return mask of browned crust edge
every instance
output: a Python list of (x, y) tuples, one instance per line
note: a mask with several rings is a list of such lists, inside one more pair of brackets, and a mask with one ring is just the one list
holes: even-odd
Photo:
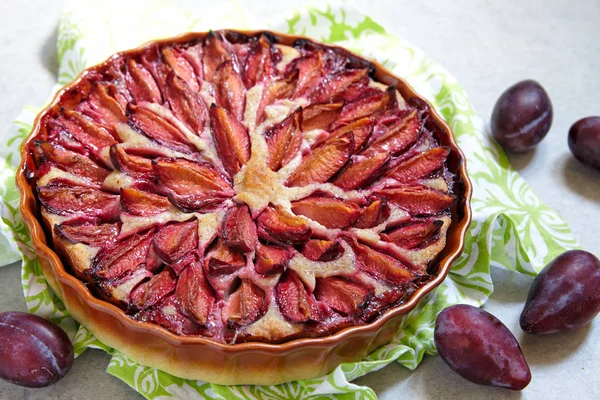
[[(471, 219), (470, 203), (472, 187), (467, 174), (464, 154), (457, 145), (450, 129), (432, 106), (430, 115), (433, 123), (443, 132), (442, 144), (452, 148), (448, 167), (456, 174), (455, 191), (459, 196), (458, 204), (453, 208), (453, 221), (448, 231), (446, 246), (438, 257), (438, 275), (415, 291), (407, 302), (385, 312), (372, 323), (346, 328), (331, 336), (299, 339), (280, 344), (250, 342), (233, 345), (218, 343), (202, 337), (180, 337), (156, 325), (131, 320), (117, 307), (104, 301), (94, 298), (80, 280), (66, 272), (63, 264), (56, 252), (49, 247), (39, 217), (39, 208), (31, 186), (25, 176), (25, 165), (29, 157), (28, 146), (30, 141), (40, 130), (40, 122), (45, 113), (55, 105), (62, 94), (78, 84), (88, 71), (96, 66), (86, 70), (75, 80), (57, 93), (48, 107), (36, 117), (32, 132), (21, 147), (21, 163), (16, 176), (16, 182), (21, 195), (20, 206), (22, 218), (29, 231), (44, 274), (73, 317), (89, 329), (99, 340), (141, 363), (184, 378), (198, 379), (221, 384), (275, 384), (293, 380), (313, 378), (329, 372), (342, 362), (358, 361), (371, 351), (391, 341), (404, 314), (412, 310), (422, 298), (441, 283), (449, 271), (453, 261), (460, 255)], [(375, 76), (380, 82), (395, 86), (405, 99), (415, 97), (429, 104), (403, 80), (394, 76), (377, 62), (371, 61), (376, 71)], [(173, 38), (151, 42), (136, 49), (118, 53), (122, 55), (132, 54), (149, 45), (160, 43), (181, 43), (205, 37), (205, 33), (190, 33)], [(277, 38), (278, 43), (290, 45), (297, 39), (312, 40), (306, 37), (269, 32)], [(252, 37), (264, 31), (235, 31)], [(326, 45), (335, 48), (339, 46)]]

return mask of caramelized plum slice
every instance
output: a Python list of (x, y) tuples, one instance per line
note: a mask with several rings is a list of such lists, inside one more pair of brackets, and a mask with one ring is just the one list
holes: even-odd
[(199, 134), (203, 130), (205, 125), (208, 120), (208, 108), (200, 96), (196, 95), (188, 85), (180, 78), (174, 74), (170, 74), (166, 79), (165, 94), (166, 99), (169, 103), (174, 115), (188, 126), (194, 133)]
[(103, 182), (110, 172), (110, 171), (100, 166), (86, 157), (72, 151), (64, 149), (60, 146), (56, 146), (46, 141), (36, 140), (34, 143), (35, 152), (41, 163), (49, 162), (63, 170), (79, 177), (82, 177), (98, 186)]
[(230, 60), (221, 64), (217, 69), (213, 78), (215, 89), (215, 95), (217, 104), (230, 112), (239, 121), (243, 120), (245, 105), (245, 88), (240, 73), (234, 67), (233, 62)]
[(353, 245), (360, 268), (365, 271), (381, 279), (396, 284), (401, 284), (412, 280), (415, 276), (402, 262), (386, 254), (376, 251), (365, 245), (355, 242)]
[[(142, 311), (135, 315), (135, 319), (144, 322), (150, 322), (162, 326), (177, 335), (197, 335), (201, 332), (199, 324), (179, 311), (182, 306), (181, 301), (176, 294), (172, 294), (164, 299), (152, 308)], [(178, 284), (182, 281), (179, 279)]]
[(259, 83), (269, 79), (274, 73), (274, 68), (271, 43), (267, 35), (261, 34), (259, 38), (249, 42), (249, 52), (244, 69), (244, 79), (245, 87), (249, 89)]
[(202, 43), (199, 43), (192, 46), (187, 47), (183, 53), (183, 55), (192, 67), (199, 83), (201, 83), (204, 78), (203, 63), (203, 53), (204, 51)]
[(258, 240), (255, 222), (252, 219), (248, 207), (245, 205), (238, 205), (238, 206), (229, 210), (224, 217), (222, 225), (222, 230), (223, 240), (226, 245), (233, 249), (244, 253), (254, 250), (257, 244)]
[(127, 87), (134, 99), (136, 103), (145, 102), (158, 103), (162, 103), (162, 97), (158, 86), (151, 73), (140, 64), (139, 64), (132, 59), (127, 60), (127, 71), (125, 77)]
[(230, 274), (238, 270), (246, 265), (245, 259), (242, 253), (235, 251), (224, 243), (222, 239), (218, 238), (215, 244), (205, 256), (205, 264), (207, 272), (211, 275), (217, 275)]
[(129, 154), (117, 145), (113, 145), (110, 149), (110, 155), (113, 165), (120, 171), (132, 177), (141, 178), (149, 178), (153, 171), (151, 159)]
[(169, 199), (174, 205), (185, 212), (196, 210), (201, 210), (208, 206), (220, 203), (233, 194), (233, 190), (227, 181), (215, 170), (207, 166), (191, 162), (181, 159), (162, 159), (153, 161), (153, 168), (160, 181), (170, 190)]
[(307, 291), (304, 285), (295, 272), (288, 269), (282, 276), (276, 287), (276, 297), (280, 312), (288, 320), (295, 323), (306, 322), (310, 320), (317, 321), (323, 318), (323, 313), (315, 303), (315, 301)]
[(67, 240), (72, 243), (81, 243), (92, 246), (101, 246), (116, 242), (120, 229), (121, 223), (108, 223), (98, 225), (94, 224), (72, 225), (61, 224), (53, 226), (55, 234)]
[(290, 176), (287, 181), (287, 186), (305, 186), (314, 183), (323, 183), (327, 181), (346, 164), (350, 157), (354, 148), (354, 141), (352, 132), (347, 132), (340, 136), (335, 138), (314, 150), (310, 155), (306, 156), (296, 170)]
[(250, 324), (260, 318), (266, 310), (265, 292), (251, 281), (247, 279), (242, 279), (240, 287), (229, 297), (226, 305), (223, 310), (222, 318), (224, 323), (231, 327), (244, 326)]
[(261, 274), (271, 274), (283, 272), (292, 256), (292, 252), (283, 247), (258, 243), (256, 250), (256, 257), (254, 263), (256, 271)]
[(256, 124), (260, 124), (265, 119), (265, 108), (277, 100), (280, 99), (290, 98), (294, 93), (296, 85), (297, 71), (295, 73), (285, 78), (268, 82), (265, 87), (257, 110), (256, 120)]
[(265, 133), (268, 149), (267, 164), (271, 170), (276, 171), (288, 164), (296, 155), (300, 149), (302, 142), (302, 131), (301, 127), (302, 121), (302, 109), (298, 108), (282, 121), (266, 130)]
[(169, 211), (171, 208), (171, 204), (167, 198), (148, 192), (132, 188), (122, 188), (120, 194), (120, 200), (123, 210), (130, 214), (138, 216), (150, 216)]
[(178, 278), (175, 293), (179, 309), (183, 314), (188, 316), (201, 325), (206, 325), (209, 316), (212, 310), (215, 299), (212, 289), (209, 285), (204, 275), (202, 267), (199, 263), (192, 263), (185, 268)]
[(154, 274), (146, 269), (142, 268), (138, 268), (127, 272), (119, 277), (108, 280), (101, 279), (95, 281), (95, 285), (103, 296), (113, 303), (117, 304), (121, 306), (129, 307), (130, 303), (130, 295), (133, 289), (141, 283), (148, 280), (154, 276)]
[(160, 159), (154, 160), (152, 164), (153, 168), (161, 182), (173, 190), (180, 194), (186, 194), (195, 190), (202, 191), (213, 191), (221, 193), (228, 196), (233, 195), (231, 186), (217, 171), (207, 164), (199, 164), (183, 159), (171, 159)]
[(364, 187), (376, 180), (387, 167), (389, 159), (389, 153), (382, 152), (371, 157), (353, 156), (352, 163), (335, 178), (332, 183), (346, 190), (352, 190)]
[(338, 100), (341, 96), (340, 95), (349, 87), (353, 84), (362, 80), (366, 80), (368, 73), (368, 69), (358, 69), (354, 70), (346, 70), (338, 73), (327, 79), (322, 81), (322, 82), (309, 96), (314, 103), (319, 103)]
[(154, 236), (153, 243), (159, 257), (168, 264), (174, 264), (193, 251), (198, 248), (198, 222), (195, 218), (189, 221), (170, 223), (160, 228)]
[(126, 273), (135, 269), (149, 267), (154, 263), (148, 259), (152, 257), (151, 250), (154, 231), (150, 230), (145, 233), (138, 235), (134, 235), (122, 241), (109, 246), (104, 247), (93, 259), (91, 268), (94, 275), (100, 278), (109, 279), (116, 278)]
[(103, 192), (89, 187), (79, 186), (69, 186), (61, 184), (52, 184), (50, 185), (38, 188), (38, 197), (40, 201), (46, 208), (50, 212), (58, 215), (71, 216), (85, 216), (90, 218), (97, 217), (106, 220), (116, 220), (120, 211), (119, 206), (119, 196)]
[(387, 189), (377, 192), (378, 195), (382, 195), (386, 197), (388, 201), (413, 214), (435, 214), (450, 208), (453, 204), (456, 198), (454, 195), (448, 195), (433, 189), (423, 186), (411, 186), (399, 188)]
[(358, 217), (360, 212), (359, 208), (356, 204), (346, 201), (324, 197), (311, 196), (292, 203), (292, 211), (296, 214), (302, 215), (311, 219), (330, 229), (342, 229), (350, 226), (355, 222)]
[(235, 60), (235, 56), (231, 48), (231, 45), (222, 38), (220, 33), (211, 31), (207, 36), (204, 42), (203, 57), (204, 79), (210, 82), (212, 82), (216, 70), (221, 64), (229, 60)]
[(170, 294), (175, 291), (176, 285), (175, 275), (171, 269), (166, 269), (154, 276), (148, 281), (140, 284), (130, 293), (130, 305), (139, 310), (143, 310), (153, 306)]
[(127, 100), (121, 96), (114, 84), (100, 83), (94, 83), (91, 88), (87, 103), (85, 103), (85, 109), (84, 113), (100, 123), (106, 125), (113, 125), (126, 122), (125, 107)]
[(301, 254), (310, 260), (325, 262), (332, 261), (340, 257), (343, 252), (343, 248), (338, 241), (328, 240), (311, 239), (305, 243)]
[(316, 299), (324, 303), (334, 310), (342, 314), (349, 315), (360, 315), (362, 311), (372, 295), (369, 289), (360, 284), (338, 277), (329, 277), (327, 278), (319, 278), (316, 280), (315, 295)]
[(355, 228), (364, 229), (371, 228), (380, 224), (387, 220), (390, 217), (391, 211), (387, 201), (387, 197), (382, 197), (379, 199), (375, 200), (367, 207), (361, 210), (360, 216), (358, 218), (355, 224)]
[(130, 125), (135, 129), (159, 143), (177, 151), (188, 154), (197, 151), (189, 142), (183, 133), (169, 122), (155, 113), (145, 108), (130, 104), (128, 116)]
[(353, 153), (357, 153), (367, 140), (373, 128), (374, 120), (370, 118), (363, 118), (340, 127), (336, 129), (329, 135), (315, 143), (311, 146), (313, 149), (319, 147), (333, 138), (341, 136), (347, 132), (352, 132), (354, 137), (354, 144)]
[(105, 148), (117, 143), (113, 136), (104, 128), (91, 121), (82, 114), (78, 112), (70, 110), (64, 110), (63, 115), (59, 116), (57, 122), (61, 126), (75, 139), (96, 156), (101, 157), (101, 151)]
[(449, 154), (449, 148), (437, 147), (422, 153), (417, 156), (403, 162), (392, 169), (386, 175), (400, 182), (405, 183), (413, 182), (424, 177), (441, 168)]
[(359, 119), (367, 117), (375, 117), (379, 116), (387, 111), (392, 110), (397, 106), (395, 96), (396, 91), (394, 87), (389, 87), (385, 92), (381, 92), (361, 98), (351, 103), (345, 104), (336, 122), (335, 126), (338, 127)]
[(404, 248), (410, 249), (421, 246), (439, 230), (443, 224), (442, 220), (429, 219), (415, 222), (408, 225), (402, 226), (388, 233), (381, 234), (381, 237), (385, 240)]
[(290, 214), (278, 207), (269, 206), (261, 213), (257, 220), (258, 226), (258, 233), (262, 240), (279, 242), (289, 244), (296, 244), (305, 242), (310, 237), (311, 229), (307, 222), (303, 218)]
[(295, 59), (288, 67), (291, 70), (297, 69), (299, 73), (294, 98), (302, 97), (306, 93), (310, 93), (322, 80), (324, 71), (323, 56), (323, 51), (315, 51), (303, 57)]
[(200, 88), (196, 75), (192, 66), (186, 59), (181, 51), (173, 47), (163, 47), (162, 52), (163, 60), (169, 65), (176, 75), (188, 85), (192, 92), (199, 92)]
[(381, 152), (388, 152), (393, 155), (400, 152), (416, 141), (419, 137), (422, 125), (419, 117), (416, 111), (414, 111), (410, 114), (390, 127), (389, 127), (387, 132), (373, 141), (361, 154), (367, 157), (371, 157)]
[(304, 108), (302, 114), (302, 130), (306, 132), (317, 129), (328, 130), (330, 126), (338, 117), (343, 106), (343, 103), (339, 102), (337, 103), (332, 103), (312, 104)]
[(250, 140), (248, 134), (245, 129), (237, 119), (226, 109), (213, 104), (210, 108), (209, 115), (210, 113), (211, 128), (216, 147), (226, 170), (231, 176), (235, 175), (250, 158)]

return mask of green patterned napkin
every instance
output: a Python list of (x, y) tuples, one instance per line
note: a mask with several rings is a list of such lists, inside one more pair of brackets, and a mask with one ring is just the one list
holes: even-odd
[(425, 354), (434, 354), (433, 329), (436, 316), (443, 308), (456, 303), (483, 304), (494, 290), (489, 267), (494, 266), (533, 276), (551, 259), (568, 249), (578, 247), (565, 222), (557, 213), (541, 202), (521, 177), (511, 168), (505, 155), (484, 131), (484, 125), (471, 106), (463, 89), (447, 71), (412, 45), (392, 35), (366, 15), (344, 3), (323, 3), (306, 7), (271, 21), (246, 13), (239, 4), (217, 2), (213, 10), (183, 10), (166, 1), (110, 1), (92, 3), (69, 2), (60, 19), (57, 48), (59, 64), (58, 88), (72, 80), (82, 69), (103, 60), (116, 51), (137, 46), (151, 39), (172, 36), (182, 32), (224, 28), (270, 29), (293, 34), (303, 34), (324, 42), (334, 43), (380, 62), (398, 75), (405, 77), (417, 91), (431, 101), (451, 127), (468, 160), (468, 169), (474, 185), (473, 202), (473, 222), (467, 234), (465, 249), (443, 284), (424, 299), (415, 310), (405, 317), (393, 342), (379, 349), (360, 362), (344, 364), (322, 378), (270, 386), (222, 386), (204, 382), (179, 379), (158, 370), (140, 365), (101, 343), (70, 317), (61, 302), (48, 288), (30, 244), (30, 239), (18, 214), (18, 195), (14, 183), (14, 173), (19, 161), (18, 148), (29, 132), (37, 109), (26, 108), (1, 142), (8, 144), (0, 150), (0, 195), (2, 202), (2, 223), (0, 227), (0, 265), (23, 259), (22, 280), (26, 301), (31, 312), (53, 319), (69, 332), (78, 355), (88, 347), (101, 348), (113, 355), (107, 371), (125, 382), (148, 399), (177, 399), (372, 398), (377, 398), (372, 389), (349, 383), (358, 377), (396, 362), (410, 369), (416, 368)]

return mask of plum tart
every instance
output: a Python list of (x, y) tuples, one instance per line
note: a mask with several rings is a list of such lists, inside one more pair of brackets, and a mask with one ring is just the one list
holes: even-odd
[[(470, 216), (468, 206), (470, 191), (462, 157), (448, 129), (431, 107), (405, 84), (378, 66), (343, 49), (267, 32), (217, 31), (155, 42), (117, 55), (88, 70), (58, 94), (53, 103), (38, 117), (34, 131), (23, 147), (24, 167), (17, 180), (24, 196), (21, 207), (37, 248), (52, 259), (44, 272), (63, 299), (76, 284), (89, 294), (77, 293), (80, 302), (66, 301), (67, 307), (98, 336), (118, 348), (91, 316), (92, 309), (120, 310), (120, 325), (152, 328), (152, 336), (161, 331), (174, 338), (201, 338), (218, 346), (289, 343), (295, 339), (331, 337), (345, 328), (370, 325), (390, 310), (415, 301), (441, 281), (453, 259), (458, 255)], [(37, 242), (39, 234), (35, 220), (41, 221), (50, 248)], [(91, 298), (89, 309), (82, 306), (81, 295)], [(258, 378), (233, 383), (265, 382)], [(67, 274), (69, 290), (60, 282)], [(230, 379), (212, 381), (232, 383)]]

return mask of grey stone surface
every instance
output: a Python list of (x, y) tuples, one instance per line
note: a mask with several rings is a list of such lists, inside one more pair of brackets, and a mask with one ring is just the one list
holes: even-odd
[[(579, 165), (570, 155), (566, 142), (568, 127), (579, 118), (600, 113), (600, 49), (598, 21), (600, 17), (600, 2), (593, 0), (532, 0), (528, 1), (458, 0), (453, 1), (435, 0), (356, 0), (356, 4), (392, 32), (412, 42), (451, 71), (465, 87), (476, 110), (487, 121), (497, 97), (504, 89), (517, 81), (528, 78), (536, 79), (548, 90), (554, 105), (554, 123), (548, 136), (534, 152), (523, 156), (511, 156), (511, 161), (540, 197), (564, 216), (583, 247), (600, 256), (600, 175)], [(359, 379), (357, 383), (371, 386), (381, 399), (418, 398), (452, 399), (511, 398), (536, 399), (600, 399), (600, 351), (600, 320), (579, 331), (544, 337), (526, 336), (519, 331), (517, 320), (531, 280), (503, 271), (493, 271), (496, 290), (486, 308), (494, 313), (515, 333), (532, 368), (533, 382), (521, 393), (480, 387), (465, 381), (456, 375), (437, 357), (427, 357), (414, 373), (394, 364)], [(55, 46), (57, 21), (63, 1), (30, 0), (21, 2), (1, 1), (0, 9), (0, 129), (5, 129), (25, 104), (40, 105), (45, 101), (56, 76)], [(131, 399), (140, 397), (123, 383), (103, 372), (110, 358), (102, 352), (91, 350), (76, 360), (72, 370), (63, 380), (48, 388), (35, 390), (0, 382), (0, 399)], [(0, 268), (0, 310), (25, 310), (19, 282), (19, 265)], [(279, 1), (256, 0), (243, 2), (250, 9), (282, 12), (302, 2), (297, 0)], [(183, 4), (199, 4), (191, 1), (177, 1)]]

